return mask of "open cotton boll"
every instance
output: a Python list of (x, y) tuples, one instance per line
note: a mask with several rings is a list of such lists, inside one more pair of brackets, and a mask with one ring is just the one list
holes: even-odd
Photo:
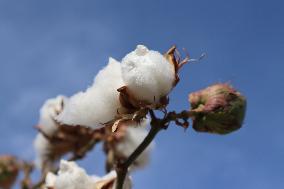
[(57, 189), (93, 189), (95, 188), (95, 184), (92, 180), (92, 178), (88, 175), (87, 174), (84, 169), (80, 168), (75, 162), (70, 162), (63, 160), (61, 160), (60, 164), (60, 168), (56, 179), (54, 188)]
[[(141, 121), (141, 125), (134, 125), (136, 126), (129, 125), (126, 131), (125, 137), (116, 145), (116, 153), (117, 153), (121, 156), (125, 157), (129, 157), (136, 148), (140, 145), (147, 135), (148, 133), (147, 129), (145, 128), (147, 124), (147, 121), (143, 121), (142, 123)], [(140, 168), (145, 166), (148, 164), (150, 157), (150, 153), (154, 145), (155, 144), (151, 143), (134, 162), (132, 168)]]
[(42, 169), (43, 164), (48, 167), (51, 166), (51, 162), (48, 161), (49, 151), (50, 153), (51, 145), (50, 143), (40, 132), (36, 137), (34, 141), (34, 146), (36, 153), (36, 157), (35, 164), (37, 168)]
[(63, 103), (64, 105), (67, 101), (67, 97), (60, 95), (55, 98), (49, 99), (45, 102), (40, 110), (40, 117), (38, 125), (39, 125), (41, 130), (46, 134), (50, 136), (59, 128), (54, 120), (57, 115), (61, 112), (63, 108)]
[(146, 47), (142, 45), (138, 45), (135, 50), (126, 55), (122, 60), (122, 74), (123, 80), (130, 91), (136, 98), (138, 100), (144, 100), (151, 103), (157, 102), (162, 97), (167, 95), (171, 90), (173, 86), (175, 79), (175, 70), (174, 65), (169, 62), (163, 55), (156, 51), (150, 50)]
[(102, 123), (105, 123), (113, 119), (117, 113), (117, 111), (121, 106), (119, 100), (119, 94), (116, 90), (124, 85), (122, 80), (121, 71), (121, 64), (113, 58), (109, 58), (109, 62), (107, 66), (99, 72), (95, 78), (93, 85), (84, 92), (80, 92), (71, 97), (66, 106), (62, 112), (57, 118), (58, 121), (69, 125), (77, 125), (88, 126), (94, 129), (98, 129), (103, 127)]

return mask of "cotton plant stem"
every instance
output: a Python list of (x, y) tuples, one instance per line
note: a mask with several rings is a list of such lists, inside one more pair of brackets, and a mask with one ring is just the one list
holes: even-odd
[(116, 170), (117, 174), (116, 189), (122, 189), (126, 175), (127, 175), (129, 166), (135, 161), (144, 150), (148, 147), (155, 137), (160, 130), (163, 129), (163, 125), (159, 124), (161, 123), (159, 119), (152, 119), (151, 124), (151, 128), (148, 134), (143, 141), (136, 149), (128, 158), (126, 161), (121, 164), (118, 164)]
[(183, 111), (179, 113), (173, 112), (166, 113), (165, 117), (162, 119), (156, 118), (156, 117), (153, 110), (149, 110), (150, 115), (151, 119), (151, 128), (148, 134), (141, 144), (137, 147), (135, 151), (130, 155), (126, 161), (122, 163), (117, 165), (116, 171), (117, 175), (116, 185), (116, 189), (123, 189), (123, 187), (124, 181), (128, 172), (128, 168), (150, 144), (153, 140), (159, 131), (165, 128), (171, 121), (175, 121), (179, 119), (184, 119), (186, 120), (193, 116), (193, 112), (189, 111)]
[(117, 174), (117, 176), (116, 189), (121, 189), (123, 188), (123, 184), (128, 171), (129, 166), (136, 160), (139, 156), (149, 145), (152, 142), (156, 135), (161, 129), (161, 128), (153, 126), (152, 125), (151, 129), (146, 137), (143, 141), (138, 147), (129, 157), (125, 162), (119, 165), (118, 166), (116, 170)]
[(29, 189), (31, 184), (31, 180), (30, 175), (33, 170), (34, 167), (33, 164), (31, 164), (27, 162), (22, 162), (22, 168), (24, 173), (24, 177), (22, 181), (21, 182), (21, 188), (24, 189)]
[(175, 121), (179, 119), (183, 119), (188, 120), (188, 119), (193, 117), (195, 113), (196, 112), (184, 110), (179, 113), (177, 113), (174, 111), (167, 113), (164, 119), (162, 120), (164, 124), (166, 124), (172, 121)]

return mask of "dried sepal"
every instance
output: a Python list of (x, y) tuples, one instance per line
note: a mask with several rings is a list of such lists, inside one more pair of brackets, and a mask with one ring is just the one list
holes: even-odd
[[(147, 116), (149, 109), (153, 107), (152, 106), (151, 104), (146, 102), (147, 101), (140, 101), (136, 99), (135, 98), (130, 92), (127, 88), (128, 87), (124, 86), (116, 90), (121, 93), (120, 94), (119, 98), (123, 108), (123, 110), (117, 110), (117, 114), (115, 118), (114, 119), (109, 121), (110, 122), (103, 123), (103, 125), (112, 127), (112, 132), (115, 132), (121, 124), (123, 124), (131, 122), (135, 122), (139, 124), (142, 120), (146, 118), (146, 114)], [(168, 100), (165, 98), (161, 98), (161, 103), (168, 103)]]
[(120, 93), (119, 99), (122, 106), (126, 108), (128, 112), (132, 113), (136, 111), (140, 108), (142, 107), (146, 107), (151, 104), (146, 101), (137, 100), (133, 94), (129, 91), (127, 86), (124, 86), (116, 90)]
[(137, 100), (133, 94), (129, 91), (127, 86), (124, 86), (116, 90), (120, 93), (119, 99), (120, 101), (121, 105), (127, 109), (127, 112), (132, 113), (139, 112), (142, 108), (142, 111), (146, 111), (148, 109), (161, 109), (167, 106), (169, 101), (167, 96), (164, 96), (159, 99), (156, 99), (155, 96), (153, 100), (157, 103), (154, 103), (148, 102), (144, 100)]
[(7, 189), (11, 188), (15, 181), (16, 181), (20, 168), (20, 166), (16, 158), (12, 156), (8, 155), (4, 155), (0, 156), (0, 188)]
[(46, 172), (50, 170), (50, 166), (61, 157), (66, 154), (71, 152), (74, 156), (79, 157), (84, 156), (86, 150), (85, 148), (91, 144), (93, 145), (98, 142), (104, 137), (104, 133), (103, 129), (94, 130), (92, 129), (81, 126), (77, 126), (59, 125), (58, 123), (58, 130), (51, 135), (49, 135), (42, 130), (40, 125), (37, 127), (40, 133), (45, 137), (48, 142), (48, 146), (46, 149), (44, 160), (40, 165), (43, 172)]
[(180, 54), (177, 49), (175, 45), (174, 44), (164, 55), (164, 56), (173, 66), (174, 64), (175, 72), (175, 80), (173, 84), (173, 86), (176, 86), (180, 79), (178, 74), (181, 67), (187, 63), (190, 59), (188, 52), (186, 58), (182, 59), (181, 58)]
[(119, 125), (119, 123), (123, 120), (117, 120), (117, 122), (116, 120), (112, 126), (112, 132), (115, 132), (117, 129)]

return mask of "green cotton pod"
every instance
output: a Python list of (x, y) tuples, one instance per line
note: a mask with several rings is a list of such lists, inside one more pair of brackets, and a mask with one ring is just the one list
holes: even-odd
[(227, 134), (237, 130), (241, 128), (244, 120), (246, 109), (246, 101), (245, 97), (228, 84), (215, 84), (204, 89), (190, 94), (189, 99), (191, 106), (191, 110), (193, 114), (192, 121), (193, 119), (193, 129), (198, 132), (204, 132), (220, 134)]

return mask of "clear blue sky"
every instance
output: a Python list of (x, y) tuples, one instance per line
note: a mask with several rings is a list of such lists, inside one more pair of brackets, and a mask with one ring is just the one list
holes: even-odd
[[(199, 64), (187, 65), (181, 74), (181, 81), (171, 96), (171, 108), (179, 110), (188, 109), (187, 96), (190, 91), (197, 90), (215, 82), (229, 81), (249, 98), (246, 120), (242, 129), (228, 136), (221, 136), (195, 133), (190, 128), (185, 132), (180, 128), (173, 126), (158, 136), (155, 149), (150, 166), (134, 174), (135, 189), (170, 189), (174, 188), (189, 189), (277, 189), (284, 188), (284, 149), (283, 136), (284, 132), (283, 121), (284, 65), (284, 1), (246, 0), (228, 1), (230, 0), (160, 1), (147, 0), (139, 1), (88, 1), (32, 0), (28, 1), (0, 0), (0, 86), (1, 90), (0, 101), (0, 154), (12, 153), (27, 159), (33, 159), (34, 152), (31, 146), (36, 132), (33, 128), (38, 119), (38, 111), (45, 99), (61, 94), (70, 95), (85, 88), (92, 83), (93, 78), (100, 68), (104, 66), (110, 56), (120, 60), (126, 53), (134, 49), (136, 45), (142, 43), (153, 49), (164, 52), (173, 44), (177, 44), (180, 48), (184, 47), (195, 57), (206, 51), (209, 56)], [(79, 163), (84, 166), (88, 166), (88, 173), (103, 173), (103, 157), (99, 152), (101, 147), (98, 147), (95, 153), (91, 153), (85, 161)]]

